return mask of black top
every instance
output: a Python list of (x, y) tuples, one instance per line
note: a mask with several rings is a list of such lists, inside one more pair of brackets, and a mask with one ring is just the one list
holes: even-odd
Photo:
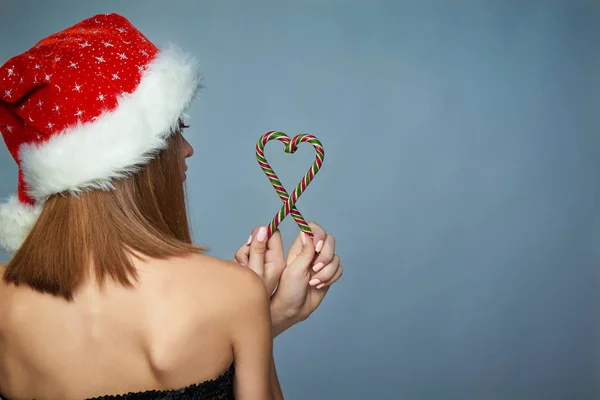
[[(234, 400), (233, 387), (234, 367), (233, 363), (230, 368), (222, 375), (215, 379), (192, 385), (181, 389), (173, 390), (152, 390), (141, 392), (130, 393), (119, 395), (110, 395), (98, 397), (89, 400)], [(6, 399), (0, 395), (0, 399)]]

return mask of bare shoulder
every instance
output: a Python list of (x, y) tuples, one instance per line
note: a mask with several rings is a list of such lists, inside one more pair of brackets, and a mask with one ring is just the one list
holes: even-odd
[(209, 285), (215, 288), (224, 295), (242, 295), (246, 292), (252, 293), (264, 288), (262, 281), (253, 271), (240, 265), (236, 262), (217, 258), (202, 254), (197, 254), (181, 260), (174, 265), (172, 270), (174, 281), (178, 284), (188, 286), (196, 292), (199, 285)]
[(159, 279), (166, 283), (167, 289), (175, 298), (180, 298), (188, 304), (192, 303), (202, 305), (195, 310), (204, 314), (212, 310), (225, 316), (230, 316), (234, 317), (245, 310), (260, 307), (269, 300), (267, 292), (261, 279), (251, 270), (232, 261), (217, 258), (202, 254), (198, 254), (183, 259), (179, 259), (162, 269), (165, 276)]
[[(212, 304), (214, 308), (220, 315), (220, 320), (224, 323), (224, 327), (234, 336), (239, 329), (244, 326), (244, 321), (259, 318), (265, 318), (267, 313), (270, 318), (269, 297), (263, 282), (255, 272), (232, 261), (220, 259), (204, 255), (196, 256), (189, 271), (185, 272), (191, 277), (184, 282), (189, 285), (188, 290), (194, 292), (198, 296), (195, 300), (207, 304)], [(199, 286), (193, 282), (202, 282), (203, 294), (199, 290)]]
[(270, 385), (271, 373), (272, 348), (273, 344), (269, 295), (262, 280), (255, 272), (232, 261), (227, 261), (201, 257), (198, 261), (225, 282), (225, 287), (222, 291), (221, 310), (225, 310), (221, 320), (224, 332), (229, 341), (236, 372), (234, 385), (236, 398), (245, 399), (250, 397), (255, 398), (272, 398)]
[[(218, 376), (230, 365), (234, 357), (232, 352), (237, 338), (243, 330), (248, 331), (249, 319), (257, 320), (270, 318), (268, 294), (261, 279), (251, 270), (244, 268), (233, 261), (228, 261), (205, 255), (194, 255), (189, 257), (153, 262), (144, 266), (140, 287), (147, 302), (147, 319), (152, 327), (149, 334), (154, 370), (161, 371), (160, 377), (176, 386), (180, 383), (200, 381)], [(172, 345), (185, 342), (185, 346)]]

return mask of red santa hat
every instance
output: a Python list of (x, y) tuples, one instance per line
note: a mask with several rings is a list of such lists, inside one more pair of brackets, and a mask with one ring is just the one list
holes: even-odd
[(168, 137), (178, 128), (179, 120), (195, 97), (201, 83), (194, 60), (173, 46), (162, 49), (157, 48), (125, 18), (116, 14), (94, 16), (42, 40), (29, 50), (12, 58), (0, 67), (0, 130), (9, 151), (19, 166), (17, 195), (0, 205), (0, 245), (10, 252), (18, 249), (32, 228), (46, 199), (53, 194), (62, 193), (76, 194), (87, 190), (112, 188), (111, 181), (136, 172), (166, 145)]

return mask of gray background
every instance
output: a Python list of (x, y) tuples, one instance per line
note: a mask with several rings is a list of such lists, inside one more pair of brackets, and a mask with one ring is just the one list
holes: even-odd
[[(281, 204), (257, 164), (254, 153), (255, 141), (268, 130), (315, 133), (323, 142), (327, 154), (324, 167), (297, 206), (307, 219), (317, 221), (335, 235), (346, 273), (314, 316), (276, 340), (276, 360), (286, 399), (600, 399), (599, 263), (600, 259), (600, 185), (597, 172), (600, 168), (600, 3), (592, 1), (273, 1), (0, 1), (0, 63), (33, 45), (37, 40), (96, 13), (117, 12), (126, 16), (156, 44), (173, 41), (200, 59), (206, 88), (191, 111), (189, 138), (197, 150), (187, 174), (195, 239), (211, 248), (214, 255), (230, 259), (255, 224), (267, 224)], [(295, 185), (314, 157), (312, 148), (303, 145), (296, 156), (285, 155), (279, 143), (270, 143), (266, 154), (288, 189)], [(5, 148), (0, 148), (0, 197), (16, 190), (16, 169)], [(298, 230), (291, 219), (282, 223), (287, 246)]]

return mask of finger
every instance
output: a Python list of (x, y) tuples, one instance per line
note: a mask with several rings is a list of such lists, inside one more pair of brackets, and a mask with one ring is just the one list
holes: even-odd
[(267, 231), (266, 227), (260, 227), (257, 232), (252, 241), (250, 245), (250, 249), (249, 260), (248, 266), (254, 271), (262, 278), (264, 278), (264, 268), (266, 249), (267, 245), (266, 240)]
[[(307, 224), (310, 226), (313, 233), (313, 241), (315, 245), (315, 249), (319, 246), (319, 252), (324, 245), (324, 241), (327, 235), (326, 231), (320, 226), (312, 221)], [(288, 251), (287, 262), (288, 265), (293, 263), (302, 250), (302, 246), (301, 235), (299, 234), (294, 242)], [(321, 241), (323, 244), (320, 244)]]
[(294, 241), (290, 247), (286, 260), (287, 260), (287, 265), (288, 265), (292, 264), (300, 253), (302, 249), (303, 244), (302, 246), (301, 235), (302, 231), (299, 233)]
[(252, 231), (246, 243), (246, 246), (250, 246), (253, 240), (255, 239), (258, 232), (261, 227), (259, 226), (255, 226)]
[(315, 274), (311, 278), (311, 286), (316, 286), (322, 283), (326, 283), (332, 279), (336, 273), (340, 264), (340, 259), (338, 255), (335, 255), (331, 263), (322, 268)]
[(339, 265), (333, 277), (328, 281), (321, 283), (316, 286), (316, 289), (320, 290), (329, 288), (330, 287), (342, 277), (343, 273), (343, 266)]
[(317, 256), (314, 262), (313, 269), (314, 272), (317, 273), (321, 270), (327, 265), (333, 262), (335, 254), (335, 239), (333, 235), (327, 235), (324, 246), (322, 248), (321, 252)]
[(267, 247), (269, 251), (268, 258), (267, 262), (274, 261), (280, 261), (285, 262), (285, 258), (283, 244), (281, 235), (279, 230), (276, 230), (272, 235), (267, 242)]
[(235, 261), (244, 266), (247, 266), (249, 261), (249, 257), (250, 249), (247, 245), (242, 245), (237, 251), (234, 256), (234, 261)]
[(234, 256), (234, 260), (242, 265), (247, 266), (249, 262), (250, 246), (251, 242), (260, 227), (254, 227), (246, 243), (240, 247), (237, 251)]
[(315, 249), (312, 240), (303, 232), (300, 233), (300, 238), (302, 245), (301, 251), (293, 262), (287, 266), (286, 270), (289, 270), (290, 273), (303, 276), (305, 275), (309, 275), (311, 270), (312, 264), (315, 254)]
[(311, 300), (311, 309), (314, 310), (319, 307), (322, 302), (327, 294), (332, 285), (342, 277), (343, 273), (343, 268), (340, 264), (334, 276), (330, 281), (323, 283), (318, 284), (316, 287), (312, 287), (309, 289), (312, 293)]
[(313, 241), (315, 245), (315, 249), (316, 253), (321, 252), (325, 244), (325, 241), (327, 236), (327, 232), (319, 225), (313, 221), (310, 221), (308, 224), (310, 227), (313, 234)]
[(280, 232), (277, 229), (272, 235), (267, 242), (267, 251), (265, 257), (265, 271), (264, 282), (268, 291), (272, 294), (277, 286), (283, 272), (286, 266), (286, 262), (284, 254), (283, 245)]

